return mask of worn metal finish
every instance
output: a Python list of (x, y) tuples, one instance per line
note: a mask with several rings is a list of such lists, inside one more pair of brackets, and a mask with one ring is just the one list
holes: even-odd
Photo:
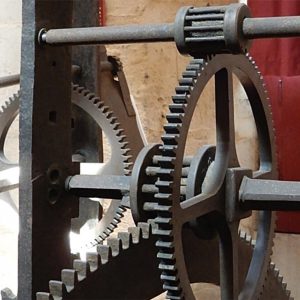
[(134, 43), (151, 42), (174, 41), (174, 31), (173, 24), (150, 24), (148, 25), (130, 25), (116, 26), (98, 27), (80, 28), (58, 29), (53, 29), (40, 33), (40, 42), (52, 45), (76, 45), (103, 44)]
[(279, 17), (257, 18), (246, 18), (243, 23), (243, 33), (244, 37), (248, 39), (269, 38), (277, 38), (296, 37), (300, 36), (300, 16), (289, 16), (287, 17)]
[[(19, 299), (34, 299), (36, 291), (47, 290), (48, 278), (58, 278), (61, 269), (61, 281), (50, 281), (50, 293), (37, 293), (37, 299), (150, 299), (165, 290), (170, 299), (196, 299), (189, 283), (206, 282), (220, 285), (222, 300), (291, 299), (274, 268), (269, 265), (274, 227), (273, 213), (264, 210), (260, 212), (258, 234), (256, 245), (246, 236), (241, 237), (238, 228), (240, 220), (250, 215), (250, 209), (268, 206), (265, 196), (269, 182), (259, 180), (276, 179), (276, 154), (268, 104), (262, 82), (251, 59), (241, 55), (210, 55), (217, 53), (240, 53), (248, 49), (248, 41), (243, 32), (243, 19), (247, 20), (249, 12), (245, 5), (236, 4), (222, 7), (184, 8), (178, 15), (175, 24), (171, 24), (99, 28), (71, 28), (73, 1), (30, 0), (23, 3), (24, 19), (22, 54), (20, 165), (22, 169), (20, 181), (20, 200), (21, 228), (19, 244)], [(79, 130), (73, 125), (71, 110), (71, 57), (70, 48), (46, 46), (84, 44), (171, 41), (175, 40), (181, 51), (206, 59), (193, 59), (185, 71), (173, 98), (162, 138), (163, 144), (145, 148), (135, 163), (133, 175), (129, 177), (134, 160), (143, 145), (122, 67), (118, 60), (107, 56), (102, 46), (97, 54), (92, 48), (77, 48), (73, 60), (83, 60), (83, 74), (76, 81), (84, 81), (97, 91), (98, 83), (101, 100), (87, 90), (74, 86), (79, 106), (85, 98), (89, 117), (82, 119), (85, 126)], [(72, 268), (68, 237), (71, 221), (78, 213), (78, 198), (70, 195), (116, 199), (111, 201), (110, 211), (102, 220), (106, 227), (100, 236), (90, 243), (98, 253), (87, 253), (87, 262), (75, 259)], [(240, 168), (235, 148), (232, 74), (237, 76), (245, 90), (250, 102), (258, 133), (260, 148), (260, 168), (256, 172)], [(217, 143), (216, 148), (205, 148), (193, 158), (184, 158), (185, 145), (192, 116), (200, 95), (208, 81), (214, 76), (215, 80)], [(80, 173), (71, 159), (76, 157), (77, 162), (98, 160), (98, 128), (101, 123), (97, 109), (107, 116), (108, 140), (116, 133), (112, 158), (102, 169), (101, 176), (72, 175)], [(135, 222), (142, 220), (153, 223), (155, 238), (151, 234), (150, 224), (144, 223), (119, 234), (118, 239), (108, 237), (122, 217), (127, 201), (131, 201)], [(81, 0), (75, 3), (74, 25), (89, 26), (89, 15), (95, 23), (97, 5), (91, 0), (84, 4)], [(134, 150), (129, 152), (126, 133), (137, 143)], [(261, 189), (260, 195), (248, 191), (258, 184)], [(285, 33), (278, 28), (277, 34), (286, 34), (294, 29), (287, 25)], [(66, 28), (40, 31), (38, 42), (35, 34), (42, 28)], [(97, 65), (99, 56), (101, 77), (97, 77)], [(121, 159), (114, 159), (115, 148), (119, 151)], [(124, 133), (119, 127), (130, 120)], [(120, 268), (128, 268), (130, 260), (130, 272), (120, 272)], [(244, 179), (244, 187), (240, 188), (244, 175), (255, 179)], [(4, 298), (15, 297), (4, 291)], [(71, 142), (72, 126), (75, 146)], [(299, 190), (293, 185), (296, 198)], [(118, 113), (115, 118), (109, 108)], [(88, 72), (89, 65), (93, 65), (92, 72)], [(81, 138), (84, 134), (90, 143)], [(160, 278), (165, 283), (161, 288)], [(90, 144), (95, 146), (88, 150)]]
[[(99, 164), (99, 170), (96, 172), (100, 175), (125, 175), (129, 174), (132, 166), (131, 159), (133, 158), (129, 155), (130, 149), (130, 143), (124, 134), (124, 130), (118, 119), (104, 102), (99, 98), (86, 89), (77, 86), (73, 86), (73, 102), (80, 110), (79, 116), (84, 112), (87, 114), (102, 131), (107, 138), (108, 146), (110, 146), (111, 152), (111, 157), (103, 163)], [(80, 225), (93, 218), (100, 219), (95, 230), (95, 238), (101, 240), (108, 235), (107, 234), (108, 227), (113, 223), (119, 223), (122, 215), (118, 214), (120, 210), (125, 210), (120, 201), (113, 201), (109, 204), (106, 212), (104, 214), (102, 208), (99, 209), (99, 202), (102, 206), (104, 201), (110, 201), (98, 199), (99, 201), (97, 202), (86, 199), (85, 201), (81, 200), (80, 207), (80, 214), (79, 219), (72, 220), (72, 228), (79, 229)], [(99, 216), (99, 211), (102, 212)]]
[(181, 53), (188, 54), (198, 57), (204, 57), (209, 54), (234, 53), (234, 54), (245, 53), (250, 47), (250, 40), (257, 38), (287, 37), (300, 36), (300, 17), (255, 18), (250, 18), (250, 12), (247, 6), (243, 4), (233, 4), (226, 6), (213, 6), (208, 9), (206, 8), (185, 7), (180, 9), (178, 13), (174, 24), (125, 25), (121, 26), (100, 27), (61, 29), (41, 29), (39, 36), (40, 43), (51, 45), (110, 44), (152, 42), (166, 42), (175, 41), (178, 48)]
[(130, 177), (123, 176), (109, 175), (102, 176), (100, 175), (75, 175), (75, 176), (68, 178), (66, 182), (66, 190), (72, 194), (78, 196), (92, 197), (103, 198), (120, 199), (124, 196), (129, 193), (129, 187)]
[[(161, 278), (164, 282), (164, 288), (167, 292), (168, 297), (179, 299), (196, 299), (191, 289), (185, 260), (189, 253), (184, 252), (182, 241), (182, 229), (186, 223), (208, 214), (213, 220), (213, 224), (219, 235), (220, 251), (220, 271), (222, 299), (230, 300), (239, 299), (251, 300), (258, 297), (262, 289), (270, 257), (272, 244), (274, 220), (271, 213), (265, 211), (260, 214), (257, 243), (259, 247), (255, 247), (252, 260), (242, 289), (239, 289), (238, 258), (237, 243), (239, 219), (232, 222), (228, 222), (226, 208), (229, 201), (239, 201), (237, 196), (231, 192), (228, 198), (227, 189), (226, 176), (228, 168), (234, 168), (239, 166), (235, 149), (235, 140), (233, 106), (232, 73), (238, 77), (246, 92), (253, 111), (258, 132), (260, 147), (260, 171), (253, 174), (256, 178), (263, 177), (276, 178), (276, 162), (272, 124), (269, 118), (269, 107), (260, 77), (253, 65), (252, 60), (244, 56), (218, 55), (207, 61), (199, 59), (192, 61), (183, 75), (167, 116), (168, 123), (164, 126), (165, 132), (163, 136), (162, 157), (158, 162), (161, 168), (156, 186), (160, 189), (155, 196), (157, 203), (153, 208), (158, 213), (155, 222), (159, 225), (156, 233), (158, 240), (157, 245), (160, 262)], [(209, 181), (202, 193), (183, 201), (180, 195), (180, 187), (182, 163), (189, 126), (200, 95), (206, 84), (215, 75), (215, 92), (217, 137), (216, 154)], [(238, 189), (235, 181), (231, 181), (234, 185)]]
[(300, 210), (300, 182), (279, 181), (271, 180), (261, 180), (253, 179), (245, 177), (242, 182), (239, 193), (239, 197), (243, 208), (255, 210), (289, 210), (287, 211), (296, 210)]
[(65, 47), (47, 49), (39, 45), (36, 38), (36, 31), (42, 26), (68, 27), (72, 26), (72, 1), (56, 1), (31, 0), (23, 2), (23, 20), (22, 43), (21, 74), (20, 129), (20, 167), (22, 171), (20, 177), (20, 229), (19, 238), (18, 299), (34, 299), (36, 291), (47, 288), (49, 278), (59, 275), (62, 268), (72, 265), (69, 244), (69, 234), (71, 227), (71, 219), (78, 214), (78, 201), (72, 196), (64, 193), (63, 188), (64, 179), (73, 173), (71, 138), (71, 50)]
[[(62, 271), (61, 281), (50, 281), (50, 292), (41, 292), (37, 294), (37, 300), (63, 299), (93, 299), (114, 300), (151, 299), (163, 292), (157, 267), (157, 263), (154, 233), (156, 228), (152, 229), (148, 223), (140, 223), (135, 227), (129, 228), (127, 232), (120, 232), (117, 238), (109, 239), (107, 245), (99, 245), (96, 252), (87, 254), (87, 261), (74, 260), (72, 269)], [(214, 239), (207, 241), (199, 240), (189, 228), (183, 228), (183, 248), (191, 254), (185, 258), (191, 283), (204, 282), (218, 285), (220, 282), (218, 240)], [(268, 287), (263, 291), (260, 299), (269, 300), (292, 300), (285, 284), (281, 283), (279, 273), (272, 263), (268, 270), (269, 275), (266, 283)], [(249, 236), (241, 234), (237, 244), (242, 257), (238, 266), (241, 282), (244, 281), (253, 251), (254, 243)], [(124, 272), (128, 267), (130, 261), (130, 272)], [(274, 294), (274, 298), (267, 298)]]
[(154, 217), (152, 212), (145, 212), (144, 207), (145, 202), (155, 202), (154, 196), (155, 190), (151, 192), (145, 190), (145, 185), (155, 188), (156, 173), (152, 173), (148, 171), (153, 164), (153, 157), (160, 154), (160, 144), (151, 144), (146, 146), (142, 149), (135, 162), (130, 183), (130, 201), (131, 213), (135, 223), (146, 221)]

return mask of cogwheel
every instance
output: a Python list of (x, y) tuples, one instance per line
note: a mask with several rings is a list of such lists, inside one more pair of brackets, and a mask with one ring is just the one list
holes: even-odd
[[(140, 223), (135, 227), (129, 228), (127, 232), (120, 232), (117, 238), (111, 238), (107, 240), (107, 245), (98, 245), (96, 253), (87, 253), (87, 261), (74, 260), (72, 269), (62, 270), (60, 281), (51, 280), (49, 284), (50, 292), (37, 292), (37, 300), (70, 299), (93, 299), (114, 300), (151, 299), (161, 294), (163, 291), (159, 277), (159, 272), (156, 266), (157, 262), (155, 244), (155, 238), (153, 234), (157, 227), (154, 222)], [(191, 282), (195, 283), (201, 281), (215, 284), (219, 284), (220, 278), (218, 267), (218, 239), (208, 241), (200, 240), (196, 237), (192, 230), (184, 227), (183, 244), (191, 254), (187, 261)], [(268, 286), (264, 287), (263, 300), (291, 300), (288, 290), (272, 264), (268, 268)], [(245, 278), (252, 254), (254, 242), (245, 234), (241, 234), (238, 243), (239, 250), (244, 254), (243, 260), (239, 260), (239, 269), (241, 278)], [(268, 296), (278, 294), (281, 297), (268, 298)], [(196, 266), (207, 267), (205, 272)], [(130, 266), (130, 272), (123, 272)], [(208, 242), (208, 248), (204, 247)]]
[[(129, 175), (133, 164), (127, 139), (123, 133), (123, 129), (111, 110), (97, 97), (82, 87), (74, 85), (72, 89), (72, 102), (78, 107), (88, 114), (99, 126), (104, 134), (106, 136), (111, 147), (111, 156), (108, 162), (106, 162), (100, 170), (98, 174), (105, 175)], [(91, 247), (95, 246), (110, 235), (117, 226), (126, 211), (126, 207), (121, 204), (121, 198), (120, 201), (111, 201), (105, 213), (99, 222), (96, 229), (97, 235), (94, 241), (89, 242), (85, 247)]]
[(7, 135), (8, 130), (13, 122), (17, 116), (19, 112), (19, 92), (18, 92), (11, 97), (10, 97), (8, 101), (5, 101), (4, 105), (2, 105), (0, 112), (0, 171), (6, 170), (10, 168), (18, 166), (17, 164), (12, 162), (5, 156), (4, 149), (5, 140)]
[[(161, 148), (162, 154), (159, 160), (160, 168), (156, 185), (159, 191), (156, 195), (157, 205), (153, 207), (157, 214), (156, 221), (158, 225), (157, 238), (158, 257), (160, 261), (159, 267), (168, 299), (195, 299), (190, 283), (185, 260), (185, 254), (182, 243), (182, 229), (190, 222), (203, 216), (209, 216), (219, 236), (220, 250), (220, 266), (222, 299), (236, 299), (251, 300), (259, 298), (265, 279), (273, 245), (274, 215), (270, 212), (260, 212), (257, 242), (253, 252), (252, 258), (243, 287), (239, 285), (236, 267), (238, 258), (237, 247), (239, 221), (243, 218), (248, 217), (251, 212), (247, 212), (240, 209), (236, 194), (239, 184), (236, 180), (238, 176), (248, 176), (256, 178), (263, 178), (276, 179), (277, 173), (275, 144), (269, 104), (261, 77), (251, 58), (241, 55), (229, 55), (225, 54), (215, 56), (208, 60), (194, 59), (188, 66), (181, 79), (172, 103), (169, 108), (170, 112), (167, 116), (168, 123), (164, 127), (165, 133), (162, 137), (163, 144)], [(217, 137), (216, 155), (209, 183), (201, 194), (182, 200), (180, 196), (180, 186), (182, 162), (190, 123), (199, 97), (205, 86), (214, 75), (215, 77)], [(256, 172), (242, 170), (239, 165), (235, 149), (232, 80), (232, 74), (236, 75), (247, 93), (254, 117), (258, 133), (260, 157), (260, 168)], [(226, 195), (228, 188), (226, 181), (230, 177), (235, 179), (230, 183), (232, 202), (228, 201)], [(226, 176), (229, 172), (233, 177)]]
[[(101, 102), (99, 98), (82, 87), (73, 84), (72, 89), (72, 102), (85, 113), (87, 113), (100, 127), (106, 136), (111, 147), (112, 151), (110, 160), (104, 164), (99, 172), (103, 175), (107, 174), (114, 175), (129, 175), (133, 164), (127, 139), (117, 119), (110, 110), (110, 109)], [(10, 126), (19, 112), (19, 93), (12, 96), (5, 104), (0, 111), (0, 170), (5, 170), (9, 168), (18, 166), (7, 159), (4, 153), (4, 145), (7, 133)], [(126, 209), (119, 201), (112, 201), (108, 206), (107, 210), (97, 225), (95, 240), (87, 245), (90, 247), (97, 244), (107, 237), (117, 226), (120, 222)], [(2, 190), (16, 187), (16, 184), (12, 187), (5, 181), (3, 184)]]
[(4, 150), (5, 140), (9, 129), (18, 114), (19, 108), (19, 92), (12, 95), (2, 106), (0, 110), (0, 172), (3, 172), (0, 182), (0, 191), (4, 193), (1, 198), (8, 204), (16, 211), (18, 211), (18, 209), (15, 202), (8, 191), (17, 187), (18, 183), (14, 178), (9, 180), (6, 177), (7, 173), (11, 173), (15, 174), (17, 170), (18, 164), (10, 161), (5, 155)]

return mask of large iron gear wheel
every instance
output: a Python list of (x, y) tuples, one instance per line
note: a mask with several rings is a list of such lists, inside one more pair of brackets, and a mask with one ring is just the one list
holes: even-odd
[[(75, 300), (90, 300), (94, 299), (103, 300), (138, 300), (151, 299), (163, 293), (158, 271), (155, 244), (156, 239), (153, 233), (156, 229), (156, 224), (140, 223), (135, 227), (128, 228), (128, 232), (120, 232), (117, 238), (109, 238), (106, 245), (98, 245), (96, 253), (87, 253), (87, 261), (74, 260), (72, 269), (62, 270), (60, 281), (54, 280), (49, 281), (49, 292), (37, 292), (37, 300), (70, 299)], [(217, 238), (208, 241), (200, 240), (196, 237), (192, 230), (184, 227), (183, 241), (184, 247), (188, 248), (191, 255), (186, 257), (189, 274), (193, 283), (202, 281), (218, 285), (220, 281), (218, 261), (219, 255)], [(268, 275), (262, 295), (263, 300), (293, 300), (287, 287), (278, 271), (273, 263), (268, 266)], [(239, 251), (243, 253), (243, 260), (239, 261), (240, 278), (245, 278), (255, 244), (247, 234), (242, 234), (238, 240)], [(123, 272), (130, 267), (130, 272)], [(12, 298), (4, 298), (7, 300)]]
[[(103, 164), (98, 174), (105, 175), (129, 175), (132, 167), (132, 158), (130, 152), (129, 144), (121, 126), (111, 110), (97, 97), (86, 89), (76, 85), (72, 85), (72, 101), (76, 108), (81, 110), (95, 121), (107, 138), (111, 149), (111, 156), (109, 160)], [(10, 161), (5, 155), (4, 150), (4, 146), (8, 130), (12, 123), (15, 119), (19, 112), (19, 93), (12, 96), (2, 107), (0, 114), (0, 170), (5, 170), (19, 165)], [(104, 240), (117, 226), (127, 208), (121, 205), (121, 198), (120, 201), (113, 200), (107, 205), (107, 209), (100, 219), (95, 230), (95, 240), (89, 240), (85, 246), (90, 247)], [(9, 190), (17, 186), (10, 186), (8, 182), (4, 181), (1, 184), (2, 190)], [(13, 205), (13, 201), (9, 204)]]
[[(156, 195), (157, 205), (153, 207), (157, 213), (157, 217), (155, 221), (158, 225), (156, 245), (159, 251), (157, 256), (160, 260), (159, 267), (168, 299), (195, 299), (190, 283), (186, 260), (190, 253), (184, 251), (183, 242), (183, 229), (187, 223), (203, 216), (209, 216), (219, 237), (220, 251), (220, 271), (222, 300), (252, 300), (260, 298), (266, 278), (273, 244), (274, 216), (271, 212), (259, 212), (259, 224), (256, 245), (254, 249), (252, 258), (244, 283), (238, 282), (239, 276), (237, 268), (239, 254), (237, 250), (239, 221), (250, 214), (239, 209), (238, 196), (239, 183), (236, 181), (238, 176), (248, 176), (256, 178), (276, 179), (277, 173), (275, 143), (269, 105), (262, 79), (249, 55), (216, 55), (207, 60), (195, 59), (189, 64), (181, 79), (172, 103), (169, 108), (170, 112), (167, 116), (168, 123), (164, 126), (165, 133), (162, 137), (163, 144), (161, 148), (162, 155), (159, 161), (160, 169), (156, 185), (159, 191)], [(215, 93), (217, 140), (215, 161), (209, 183), (201, 194), (182, 201), (180, 195), (180, 187), (182, 164), (190, 123), (199, 98), (205, 86), (212, 77), (215, 77)], [(232, 73), (239, 79), (249, 99), (256, 125), (258, 134), (260, 158), (260, 168), (256, 172), (242, 170), (239, 166), (235, 148)], [(226, 196), (228, 189), (232, 190), (230, 202)], [(231, 177), (235, 178), (228, 186), (228, 181)], [(234, 171), (241, 170), (240, 175)]]

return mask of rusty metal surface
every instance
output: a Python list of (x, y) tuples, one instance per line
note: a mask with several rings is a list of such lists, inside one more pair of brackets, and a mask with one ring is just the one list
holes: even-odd
[(72, 26), (72, 1), (54, 1), (31, 0), (23, 2), (23, 20), (22, 43), (20, 120), (20, 167), (22, 171), (20, 178), (20, 225), (19, 242), (18, 299), (34, 299), (36, 292), (47, 287), (49, 278), (59, 275), (62, 268), (71, 264), (71, 259), (69, 243), (69, 234), (71, 226), (71, 218), (78, 214), (78, 201), (63, 191), (64, 178), (73, 173), (71, 138), (71, 53), (70, 48), (58, 48), (46, 49), (38, 44), (35, 33), (42, 24), (46, 26), (67, 27)]

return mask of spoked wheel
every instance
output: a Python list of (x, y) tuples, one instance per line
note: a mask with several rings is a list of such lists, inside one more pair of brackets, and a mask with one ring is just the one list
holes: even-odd
[[(276, 179), (277, 175), (275, 145), (268, 101), (262, 80), (254, 64), (249, 56), (224, 54), (213, 57), (207, 61), (198, 59), (192, 61), (185, 72), (171, 104), (163, 137), (162, 155), (159, 159), (160, 171), (156, 185), (160, 191), (156, 194), (157, 204), (155, 208), (157, 214), (156, 221), (158, 225), (157, 238), (158, 257), (160, 261), (161, 278), (169, 299), (196, 299), (191, 287), (185, 259), (189, 254), (185, 253), (182, 241), (183, 227), (197, 224), (196, 220), (203, 218), (209, 218), (211, 225), (218, 234), (221, 296), (222, 300), (231, 300), (240, 299), (247, 300), (258, 299), (262, 290), (270, 260), (274, 227), (273, 213), (264, 211), (259, 212), (258, 229), (256, 243), (246, 277), (243, 282), (239, 282), (238, 260), (239, 256), (237, 244), (239, 240), (239, 226), (240, 220), (249, 216), (251, 212), (242, 209), (239, 202), (238, 192), (242, 178), (246, 176), (255, 178)], [(213, 166), (210, 167), (210, 176), (209, 180), (199, 194), (190, 195), (184, 199), (180, 196), (180, 186), (183, 160), (191, 121), (200, 96), (208, 82), (213, 76), (215, 81), (216, 139), (216, 151)], [(237, 158), (235, 142), (233, 90), (233, 74), (238, 78), (248, 97), (254, 117), (258, 135), (260, 160), (258, 172), (241, 168)], [(199, 226), (203, 226), (204, 222), (199, 222)]]

